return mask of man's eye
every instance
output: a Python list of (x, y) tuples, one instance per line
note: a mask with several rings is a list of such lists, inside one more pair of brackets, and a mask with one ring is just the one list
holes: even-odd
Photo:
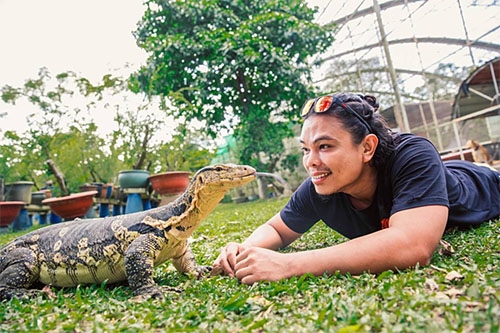
[(319, 149), (327, 149), (331, 147), (330, 145), (326, 144), (321, 144), (319, 147)]
[(307, 154), (309, 151), (309, 149), (304, 147), (301, 147), (301, 150), (303, 154)]

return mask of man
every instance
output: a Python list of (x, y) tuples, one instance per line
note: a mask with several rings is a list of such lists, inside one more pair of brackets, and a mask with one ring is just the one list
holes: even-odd
[[(242, 244), (228, 242), (213, 265), (222, 267), (228, 275), (239, 279), (242, 283), (251, 284), (258, 281), (273, 281), (309, 273), (317, 276), (337, 272), (355, 274), (365, 272), (378, 273), (386, 270), (411, 268), (417, 264), (428, 265), (446, 227), (474, 225), (500, 216), (500, 173), (468, 162), (457, 161), (444, 164), (434, 146), (424, 138), (409, 134), (393, 134), (381, 116), (375, 112), (378, 107), (375, 97), (338, 93), (307, 101), (302, 111), (303, 125), (300, 139), (303, 152), (303, 164), (310, 176), (297, 190), (283, 209), (266, 223), (255, 230)], [(349, 238), (347, 242), (320, 249), (291, 253), (276, 252), (297, 239), (319, 220)]]

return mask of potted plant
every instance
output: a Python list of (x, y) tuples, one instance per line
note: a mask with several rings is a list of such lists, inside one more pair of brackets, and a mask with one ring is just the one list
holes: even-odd
[(3, 228), (9, 227), (13, 221), (17, 218), (19, 214), (21, 209), (26, 205), (24, 201), (0, 201), (0, 227)]
[(33, 188), (34, 183), (29, 181), (19, 181), (11, 183), (5, 184), (5, 189), (4, 187), (6, 201), (22, 201), (26, 203), (26, 204), (30, 204), (31, 202), (32, 186)]
[(94, 203), (93, 200), (94, 197), (97, 193), (97, 191), (87, 191), (73, 194), (66, 196), (46, 199), (42, 200), (42, 204), (49, 206), (53, 212), (62, 218), (66, 220), (85, 216)]
[(186, 171), (166, 171), (168, 172), (159, 173), (149, 176), (149, 180), (154, 191), (163, 196), (173, 195), (177, 195), (183, 193), (189, 185), (190, 179), (190, 172)]

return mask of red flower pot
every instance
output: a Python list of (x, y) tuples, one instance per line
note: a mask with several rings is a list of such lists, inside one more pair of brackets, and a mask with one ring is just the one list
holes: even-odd
[(62, 218), (66, 219), (70, 219), (78, 217), (83, 217), (88, 211), (93, 204), (93, 198), (97, 193), (97, 191), (87, 191), (69, 195), (64, 197), (51, 198), (43, 200), (42, 203), (49, 206), (53, 212)]
[(149, 176), (149, 180), (153, 188), (158, 194), (163, 195), (172, 195), (179, 194), (185, 191), (189, 184), (190, 180), (189, 178), (190, 172), (184, 171), (170, 171)]
[(2, 201), (4, 202), (0, 202), (0, 227), (8, 227), (16, 218), (18, 216), (21, 209), (26, 203), (22, 201)]

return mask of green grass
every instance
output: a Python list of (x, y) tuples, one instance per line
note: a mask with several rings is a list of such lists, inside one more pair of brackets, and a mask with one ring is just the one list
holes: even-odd
[[(498, 332), (500, 328), (500, 240), (500, 221), (494, 221), (472, 230), (448, 233), (444, 238), (456, 249), (452, 256), (436, 253), (430, 266), (411, 269), (400, 272), (386, 272), (378, 275), (366, 274), (359, 276), (340, 275), (316, 277), (304, 276), (271, 283), (267, 282), (246, 286), (231, 278), (220, 276), (197, 280), (191, 280), (177, 273), (168, 263), (156, 269), (155, 278), (159, 284), (185, 289), (183, 293), (167, 293), (164, 301), (150, 300), (139, 303), (132, 302), (130, 289), (125, 285), (112, 288), (104, 285), (62, 289), (55, 289), (56, 299), (39, 298), (28, 300), (14, 300), (0, 304), (0, 331), (75, 331), (138, 332), (142, 331), (183, 332), (372, 332)], [(239, 204), (221, 204), (197, 230), (193, 247), (199, 263), (209, 265), (217, 256), (220, 248), (228, 241), (242, 241), (255, 228), (277, 212), (287, 201), (282, 199)], [(297, 251), (321, 247), (346, 240), (319, 223), (286, 251)], [(463, 277), (456, 280), (447, 280), (447, 274), (454, 270)], [(0, 235), (0, 245), (18, 234)]]

